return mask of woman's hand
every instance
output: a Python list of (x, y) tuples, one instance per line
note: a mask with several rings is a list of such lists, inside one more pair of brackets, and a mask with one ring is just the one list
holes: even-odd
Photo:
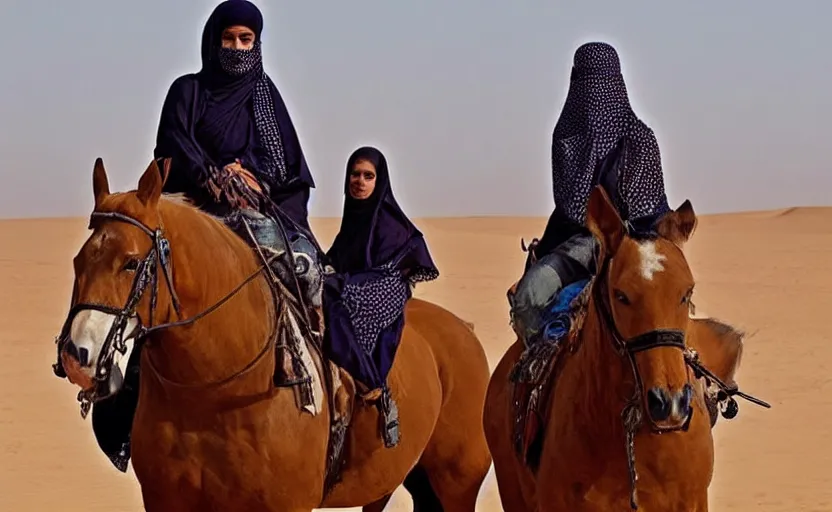
[(242, 167), (240, 160), (235, 160), (235, 162), (226, 165), (223, 169), (227, 172), (236, 174), (242, 178), (248, 187), (257, 192), (262, 193), (262, 190), (257, 180), (251, 172)]

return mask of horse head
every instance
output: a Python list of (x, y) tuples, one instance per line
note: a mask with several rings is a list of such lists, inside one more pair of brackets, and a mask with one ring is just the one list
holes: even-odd
[(690, 202), (686, 201), (677, 209), (664, 214), (652, 234), (633, 233), (622, 220), (602, 187), (595, 187), (589, 200), (587, 225), (599, 242), (600, 247), (598, 276), (594, 291), (594, 301), (601, 321), (616, 350), (626, 361), (634, 376), (636, 389), (630, 406), (645, 411), (655, 431), (677, 430), (686, 428), (692, 416), (694, 392), (691, 373), (686, 363), (686, 338), (695, 279), (681, 249), (696, 227), (697, 219)]
[[(86, 415), (84, 405), (113, 395), (119, 391), (124, 379), (127, 362), (143, 326), (163, 323), (177, 313), (178, 303), (172, 286), (169, 247), (162, 233), (162, 225), (158, 208), (163, 186), (170, 168), (170, 161), (166, 160), (162, 169), (153, 160), (142, 175), (136, 191), (111, 194), (107, 174), (102, 159), (95, 160), (93, 172), (94, 207), (89, 226), (92, 232), (73, 260), (74, 282), (71, 308), (59, 339), (58, 360), (55, 366), (56, 375), (68, 377), (71, 382), (81, 387), (82, 414)], [(167, 281), (166, 285), (157, 285), (159, 281)]]

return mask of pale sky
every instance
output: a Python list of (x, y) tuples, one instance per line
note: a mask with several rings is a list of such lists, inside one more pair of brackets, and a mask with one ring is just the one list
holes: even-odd
[[(828, 34), (832, 2), (821, 0), (580, 1), (534, 0), (409, 0), (293, 1), (259, 0), (266, 22), (263, 36), (265, 67), (286, 100), (317, 185), (310, 204), (312, 216), (340, 216), (344, 167), (347, 157), (358, 145), (377, 145), (387, 156), (397, 197), (409, 216), (504, 215), (548, 215), (552, 208), (550, 164), (551, 132), (566, 95), (573, 52), (582, 43), (600, 39), (617, 47), (635, 111), (657, 133), (671, 207), (690, 197), (698, 213), (830, 204), (829, 125), (832, 115), (832, 46)], [(87, 215), (92, 205), (91, 174), (95, 157), (103, 156), (114, 190), (133, 189), (152, 156), (161, 103), (173, 78), (199, 69), (200, 34), (215, 1), (187, 0), (0, 0), (5, 55), (0, 76), (0, 145), (3, 181), (0, 191), (0, 217)]]

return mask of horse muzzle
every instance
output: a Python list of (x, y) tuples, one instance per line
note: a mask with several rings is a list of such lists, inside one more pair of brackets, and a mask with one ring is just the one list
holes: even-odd
[(671, 431), (687, 430), (693, 415), (693, 387), (688, 383), (675, 392), (665, 388), (655, 387), (648, 390), (646, 394), (646, 410), (655, 432), (659, 433)]
[(92, 370), (89, 365), (89, 357), (87, 349), (79, 349), (69, 340), (64, 346), (60, 353), (60, 367), (64, 372), (70, 383), (77, 385), (83, 390), (88, 391), (95, 387), (95, 383), (92, 374)]
[(134, 347), (141, 323), (137, 316), (125, 316), (102, 307), (91, 307), (84, 305), (76, 305), (69, 315), (57, 340), (57, 360), (53, 367), (55, 375), (68, 380), (81, 388), (78, 399), (82, 407), (82, 417), (86, 416), (91, 404), (114, 395), (121, 389), (127, 369), (127, 364)]

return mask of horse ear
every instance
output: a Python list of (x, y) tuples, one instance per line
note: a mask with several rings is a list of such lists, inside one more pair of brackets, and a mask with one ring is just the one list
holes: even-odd
[(99, 157), (95, 160), (93, 172), (93, 187), (95, 207), (98, 207), (105, 198), (110, 195), (109, 184), (107, 174), (101, 157)]
[(164, 158), (162, 161), (161, 177), (162, 183), (162, 188), (167, 181), (170, 174), (172, 159), (170, 158)]
[(613, 254), (617, 251), (624, 236), (623, 222), (608, 195), (601, 186), (595, 186), (591, 193), (587, 209), (587, 218), (586, 223), (588, 228), (601, 243), (603, 254)]
[(163, 180), (160, 170), (155, 159), (153, 159), (148, 167), (140, 178), (136, 195), (139, 200), (147, 207), (155, 207), (161, 195)]
[(668, 240), (681, 247), (689, 240), (696, 228), (698, 221), (690, 200), (686, 200), (674, 211), (668, 212), (661, 218), (657, 224), (656, 230), (660, 236)]

